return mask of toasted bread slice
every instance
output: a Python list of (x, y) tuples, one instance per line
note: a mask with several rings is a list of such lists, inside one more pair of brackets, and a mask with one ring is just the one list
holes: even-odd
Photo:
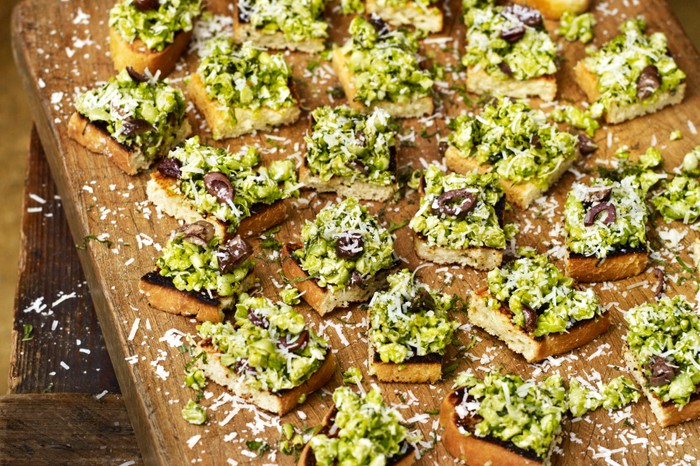
[(368, 346), (368, 373), (375, 376), (379, 381), (386, 382), (415, 383), (436, 383), (442, 378), (442, 367), (443, 357), (438, 354), (432, 354), (424, 356), (415, 356), (400, 364), (382, 362), (371, 343)]
[(370, 298), (373, 293), (383, 287), (390, 272), (386, 270), (381, 271), (364, 283), (364, 287), (356, 286), (348, 286), (343, 289), (336, 290), (328, 287), (320, 287), (316, 279), (310, 278), (291, 254), (294, 250), (299, 249), (299, 245), (286, 244), (283, 248), (283, 258), (282, 269), (287, 278), (294, 281), (294, 285), (303, 293), (303, 299), (322, 316), (327, 314), (338, 308), (348, 307), (352, 303), (363, 302)]
[(318, 38), (314, 38), (301, 41), (294, 41), (286, 38), (284, 33), (278, 31), (270, 33), (258, 29), (249, 24), (236, 19), (234, 22), (234, 41), (239, 44), (244, 42), (249, 41), (257, 46), (269, 49), (285, 50), (297, 51), (309, 53), (317, 53), (322, 52), (325, 48), (325, 43), (324, 39)]
[(414, 245), (417, 256), (428, 261), (440, 264), (457, 264), (474, 268), (478, 270), (491, 270), (500, 266), (503, 260), (504, 250), (494, 248), (478, 247), (472, 247), (460, 250), (447, 248), (439, 246), (432, 246), (420, 235), (414, 234)]
[[(545, 193), (548, 189), (542, 189), (532, 182), (511, 183), (506, 180), (501, 180), (501, 185), (505, 192), (507, 201), (522, 209), (526, 209), (533, 201)], [(455, 147), (450, 145), (445, 153), (445, 162), (448, 168), (458, 173), (480, 172), (485, 174), (494, 168), (490, 165), (479, 165), (474, 158), (461, 156), (460, 151)], [(550, 187), (559, 180), (564, 173), (570, 168), (578, 157), (578, 152), (577, 155), (571, 159), (563, 161), (556, 170), (549, 174), (546, 181), (546, 185)]]
[[(542, 460), (532, 453), (521, 449), (511, 443), (488, 437), (482, 438), (472, 434), (468, 435), (460, 433), (456, 408), (461, 401), (460, 390), (450, 392), (442, 401), (440, 411), (440, 422), (444, 429), (442, 440), (446, 450), (453, 456), (467, 462), (472, 465), (511, 466), (538, 466), (551, 464), (551, 457), (554, 449), (561, 439), (561, 435), (553, 441), (546, 457)], [(471, 433), (466, 425), (461, 426)]]
[[(681, 83), (675, 93), (667, 92), (660, 95), (657, 101), (648, 105), (644, 103), (638, 103), (630, 105), (625, 105), (615, 101), (611, 101), (610, 107), (605, 109), (605, 119), (607, 123), (614, 124), (635, 118), (658, 111), (667, 106), (679, 104), (683, 100), (685, 93), (686, 83)], [(596, 101), (600, 96), (598, 89), (598, 80), (594, 73), (587, 68), (583, 60), (578, 62), (574, 68), (575, 79), (577, 83), (587, 96), (590, 102)]]
[[(146, 187), (148, 198), (155, 205), (159, 207), (167, 214), (179, 220), (183, 220), (189, 224), (197, 221), (204, 220), (214, 225), (217, 236), (224, 237), (227, 233), (227, 224), (211, 216), (203, 216), (190, 201), (177, 191), (177, 179), (165, 177), (157, 171), (153, 171)], [(287, 204), (283, 199), (270, 205), (260, 204), (254, 207), (251, 216), (241, 220), (237, 232), (244, 237), (249, 237), (257, 235), (274, 226), (284, 221), (288, 215)]]
[(592, 0), (513, 0), (513, 2), (529, 6), (538, 10), (547, 18), (557, 20), (562, 16), (564, 12), (569, 11), (576, 14), (584, 13), (590, 6)]
[(565, 274), (579, 282), (592, 282), (613, 281), (635, 276), (640, 274), (646, 269), (649, 255), (647, 251), (643, 250), (615, 253), (613, 253), (603, 260), (593, 257), (589, 257), (568, 252), (565, 262)]
[[(143, 170), (149, 168), (154, 161), (145, 157), (140, 149), (126, 146), (113, 139), (106, 130), (91, 122), (79, 113), (75, 112), (71, 115), (68, 124), (68, 136), (92, 152), (103, 154), (109, 156), (114, 164), (127, 174), (134, 175)], [(185, 119), (176, 138), (177, 142), (183, 140), (192, 132), (189, 122)], [(171, 147), (164, 147), (159, 156), (163, 156), (169, 151)]]
[(329, 347), (325, 360), (316, 372), (312, 374), (310, 378), (297, 387), (277, 393), (253, 388), (240, 381), (238, 376), (230, 369), (221, 363), (221, 353), (211, 344), (211, 339), (207, 338), (199, 342), (196, 348), (195, 355), (204, 352), (208, 355), (206, 359), (196, 358), (196, 366), (203, 370), (207, 378), (231, 390), (234, 394), (243, 398), (247, 401), (265, 410), (282, 416), (294, 409), (300, 404), (300, 400), (324, 386), (333, 375), (336, 365), (336, 359)]
[[(432, 97), (426, 96), (406, 104), (387, 101), (383, 101), (372, 103), (369, 108), (380, 108), (386, 110), (391, 116), (402, 118), (409, 118), (432, 114), (434, 110), (434, 105)], [(333, 53), (332, 61), (332, 65), (341, 83), (350, 107), (358, 111), (367, 111), (368, 107), (361, 102), (355, 100), (357, 92), (354, 83), (354, 78), (346, 63), (345, 57), (341, 48), (336, 48)]]
[(663, 427), (667, 427), (695, 419), (700, 417), (700, 394), (697, 392), (691, 396), (690, 402), (680, 409), (671, 402), (664, 402), (655, 394), (648, 390), (648, 383), (640, 369), (636, 358), (631, 351), (627, 350), (624, 353), (624, 358), (627, 366), (630, 370), (637, 383), (641, 386), (649, 401), (650, 407), (658, 422)]
[[(189, 96), (203, 115), (212, 131), (214, 139), (218, 140), (235, 137), (258, 130), (268, 130), (275, 126), (291, 124), (297, 121), (300, 115), (300, 108), (298, 104), (291, 107), (274, 110), (264, 107), (253, 110), (241, 108), (228, 109), (222, 106), (217, 102), (209, 98), (204, 84), (198, 74), (193, 73), (187, 86)], [(234, 116), (230, 115), (232, 110)]]
[(423, 11), (410, 2), (404, 6), (400, 7), (396, 7), (388, 5), (381, 7), (377, 4), (376, 0), (366, 0), (365, 7), (368, 14), (376, 14), (389, 24), (396, 27), (403, 26), (413, 26), (417, 29), (429, 32), (440, 32), (443, 28), (444, 16), (442, 11), (439, 6), (432, 6), (427, 8), (427, 12)]
[[(223, 322), (224, 316), (224, 311), (231, 308), (234, 304), (233, 296), (223, 297), (213, 296), (204, 291), (199, 292), (191, 291), (181, 291), (176, 288), (170, 278), (161, 276), (156, 270), (143, 275), (139, 282), (139, 290), (145, 294), (150, 305), (155, 308), (176, 315), (193, 316), (199, 321)], [(251, 272), (241, 283), (241, 292), (248, 290), (254, 285), (256, 280)]]
[(606, 331), (610, 325), (609, 312), (595, 318), (578, 322), (565, 333), (550, 334), (540, 338), (533, 338), (521, 328), (511, 322), (511, 313), (504, 304), (499, 311), (494, 311), (486, 305), (486, 298), (489, 294), (487, 289), (483, 289), (472, 294), (468, 308), (468, 315), (471, 322), (475, 325), (480, 327), (490, 334), (500, 339), (513, 351), (522, 355), (529, 362), (537, 362), (553, 355), (563, 354), (587, 343)]
[(178, 60), (185, 50), (192, 35), (192, 31), (176, 33), (173, 42), (160, 51), (149, 50), (143, 42), (137, 39), (132, 43), (127, 42), (115, 28), (109, 27), (109, 33), (111, 54), (115, 70), (120, 71), (130, 65), (137, 73), (144, 73), (147, 68), (154, 75), (159, 71), (161, 79), (173, 71)]
[(546, 75), (536, 78), (526, 80), (506, 79), (500, 80), (489, 75), (479, 67), (467, 67), (467, 91), (482, 95), (486, 95), (503, 96), (517, 98), (538, 97), (543, 100), (548, 102), (552, 101), (556, 98), (557, 88), (556, 79), (554, 75)]
[(374, 184), (364, 180), (356, 179), (348, 177), (333, 176), (330, 180), (326, 181), (315, 175), (310, 171), (305, 163), (299, 168), (299, 180), (305, 187), (313, 189), (319, 192), (335, 192), (345, 197), (355, 197), (359, 199), (374, 201), (385, 201), (391, 198), (397, 188), (396, 184), (384, 185)]

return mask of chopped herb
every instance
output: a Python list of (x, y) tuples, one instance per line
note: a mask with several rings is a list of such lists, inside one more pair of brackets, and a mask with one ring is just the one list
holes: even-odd
[(253, 440), (249, 441), (246, 441), (246, 447), (249, 449), (258, 453), (258, 456), (262, 456), (265, 453), (270, 450), (270, 446), (267, 442), (260, 440)]
[(21, 341), (29, 341), (33, 339), (34, 337), (32, 334), (33, 329), (33, 325), (29, 324), (24, 324), (23, 327), (23, 333), (24, 331), (23, 337)]
[(436, 415), (440, 413), (440, 411), (439, 409), (436, 409), (432, 410), (426, 411), (426, 414), (432, 415)]
[(282, 244), (277, 240), (273, 237), (267, 237), (260, 243), (260, 247), (264, 249), (271, 250), (279, 250), (282, 248)]
[(426, 127), (422, 128), (420, 136), (423, 138), (428, 139), (429, 139), (435, 136), (435, 135), (439, 135), (440, 133), (439, 129), (432, 133), (429, 133)]
[(90, 234), (82, 238), (82, 243), (75, 245), (77, 249), (82, 250), (87, 250), (88, 241), (93, 240), (103, 244), (108, 248), (112, 248), (113, 242), (107, 239), (101, 239), (94, 234)]
[(695, 273), (695, 270), (681, 259), (680, 256), (675, 256), (675, 259), (679, 264), (685, 271), (690, 273), (693, 274)]
[(319, 62), (315, 60), (310, 60), (306, 67), (306, 69), (309, 71), (313, 73), (315, 70), (319, 68), (320, 64)]
[(407, 219), (397, 223), (393, 222), (390, 222), (390, 224), (388, 228), (388, 230), (390, 233), (398, 230), (404, 227), (409, 223), (409, 219)]

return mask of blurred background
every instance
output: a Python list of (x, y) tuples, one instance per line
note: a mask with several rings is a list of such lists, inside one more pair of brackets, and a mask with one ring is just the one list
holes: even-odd
[[(0, 243), (0, 395), (6, 394), (10, 352), (10, 333), (13, 315), (19, 251), (21, 206), (31, 123), (26, 101), (12, 57), (10, 24), (13, 7), (20, 0), (0, 0), (0, 74), (2, 81), (0, 88), (0, 131), (3, 141), (0, 145), (0, 166), (3, 174), (0, 180), (0, 198), (4, 207), (0, 208), (0, 231), (4, 231), (6, 236)], [(700, 50), (700, 0), (670, 0), (670, 4), (697, 48)]]

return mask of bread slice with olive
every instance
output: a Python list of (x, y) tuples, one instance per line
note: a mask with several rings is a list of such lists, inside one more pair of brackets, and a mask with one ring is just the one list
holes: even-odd
[(542, 12), (547, 19), (558, 20), (566, 12), (570, 12), (576, 14), (580, 14), (588, 10), (591, 4), (591, 0), (513, 0), (513, 2), (526, 5), (534, 8)]
[(399, 6), (395, 6), (385, 0), (366, 0), (365, 7), (368, 14), (375, 14), (392, 26), (396, 27), (405, 26), (412, 26), (419, 30), (434, 33), (442, 31), (444, 20), (444, 15), (442, 9), (442, 4), (438, 3), (430, 6), (426, 6), (422, 4), (416, 5), (418, 2), (411, 0), (407, 0), (404, 5)]
[(223, 240), (215, 235), (214, 227), (208, 222), (200, 221), (175, 230), (156, 262), (157, 269), (142, 276), (138, 287), (152, 307), (175, 315), (192, 316), (200, 321), (221, 322), (224, 318), (224, 312), (233, 306), (236, 296), (248, 290), (255, 285), (256, 279), (253, 273), (252, 248), (239, 236)]

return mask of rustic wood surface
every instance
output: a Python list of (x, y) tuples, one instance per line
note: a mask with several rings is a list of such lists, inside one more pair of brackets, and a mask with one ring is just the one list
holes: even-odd
[[(145, 200), (145, 175), (127, 178), (104, 157), (91, 154), (68, 139), (65, 130), (75, 92), (113, 75), (108, 50), (106, 18), (110, 1), (53, 1), (25, 0), (15, 12), (13, 31), (16, 54), (39, 131), (76, 243), (92, 233), (112, 243), (90, 241), (80, 257), (143, 457), (148, 463), (181, 464), (198, 461), (223, 465), (229, 460), (245, 463), (293, 463), (293, 457), (285, 457), (273, 450), (260, 457), (246, 449), (246, 440), (260, 439), (276, 445), (280, 420), (260, 412), (211, 384), (202, 403), (208, 408), (209, 422), (205, 427), (188, 425), (180, 416), (180, 409), (195, 394), (183, 386), (182, 370), (189, 357), (180, 351), (184, 333), (195, 333), (194, 321), (151, 310), (136, 288), (139, 276), (153, 268), (158, 243), (163, 243), (176, 222), (160, 215)], [(638, 154), (656, 140), (664, 152), (667, 169), (677, 166), (685, 153), (700, 141), (690, 126), (700, 126), (700, 97), (696, 83), (700, 70), (700, 58), (663, 1), (651, 2), (601, 1), (596, 7), (598, 45), (613, 35), (622, 19), (644, 13), (651, 29), (666, 32), (674, 56), (689, 76), (688, 94), (683, 104), (631, 122), (601, 130), (595, 135), (602, 149), (575, 169), (581, 173), (602, 160), (610, 159), (615, 149), (626, 143)], [(700, 454), (698, 421), (662, 430), (657, 426), (645, 400), (617, 413), (599, 411), (579, 420), (565, 422), (566, 437), (553, 461), (558, 465), (695, 463)], [(558, 371), (566, 377), (581, 376), (591, 381), (612, 379), (622, 371), (622, 311), (652, 298), (653, 274), (649, 271), (641, 276), (611, 284), (595, 285), (602, 301), (611, 307), (613, 327), (606, 335), (568, 355), (530, 366), (486, 334), (465, 324), (458, 337), (464, 344), (476, 336), (476, 346), (458, 358), (459, 369), (490, 370), (501, 369), (538, 377)], [(321, 319), (305, 306), (299, 306), (309, 320), (325, 332), (338, 352), (339, 368), (325, 391), (311, 397), (300, 409), (280, 419), (298, 426), (318, 424), (329, 405), (329, 393), (340, 384), (340, 372), (353, 365), (365, 370), (364, 312), (353, 308)], [(442, 464), (452, 461), (439, 442), (426, 449), (441, 434), (434, 411), (452, 383), (452, 375), (436, 386), (381, 384), (384, 395), (422, 432), (427, 442), (421, 464)], [(421, 167), (421, 161), (437, 160), (435, 131), (445, 137), (445, 117), (456, 115), (478, 99), (465, 100), (455, 87), (463, 84), (464, 72), (447, 72), (447, 83), (437, 85), (440, 116), (403, 122), (403, 139), (408, 142), (413, 128), (416, 143), (405, 142), (400, 150), (401, 167)], [(521, 225), (517, 245), (532, 245), (557, 256), (563, 242), (561, 223), (562, 199), (576, 175), (568, 173), (551, 193), (526, 212), (511, 211), (508, 219)], [(661, 232), (673, 227), (685, 235), (677, 245), (657, 238), (653, 243), (669, 279), (668, 294), (695, 295), (695, 280), (684, 275), (674, 256), (690, 263), (687, 247), (698, 233), (676, 224), (668, 225), (656, 221)], [(326, 61), (312, 73), (306, 64), (320, 59), (289, 53), (305, 111), (332, 100), (326, 89), (338, 85)], [(268, 159), (301, 155), (304, 118), (296, 126), (224, 142), (235, 149), (244, 144), (257, 145)], [(425, 53), (448, 65), (455, 65), (464, 45), (458, 2), (452, 1), (445, 34), (426, 40)], [(424, 281), (464, 296), (484, 283), (484, 275), (467, 270), (429, 265), (420, 270)], [(585, 54), (583, 45), (562, 42), (562, 71), (558, 74), (562, 99), (580, 102), (584, 96), (572, 81), (572, 65)], [(302, 220), (311, 218), (331, 197), (306, 193), (277, 237), (281, 242), (297, 237)], [(396, 204), (370, 206), (387, 224), (408, 219), (416, 209), (417, 194), (409, 192)], [(255, 268), (265, 294), (273, 298), (281, 280), (275, 258), (263, 250)], [(396, 251), (413, 269), (420, 264), (413, 253), (408, 228), (397, 230)], [(330, 13), (332, 42), (342, 43), (349, 19)], [(173, 83), (182, 85), (181, 78), (197, 64), (192, 56), (173, 74)], [(190, 114), (197, 132), (207, 137), (206, 127), (193, 108)], [(668, 143), (670, 131), (680, 128), (686, 136), (681, 141)], [(365, 376), (365, 385), (375, 382)]]

